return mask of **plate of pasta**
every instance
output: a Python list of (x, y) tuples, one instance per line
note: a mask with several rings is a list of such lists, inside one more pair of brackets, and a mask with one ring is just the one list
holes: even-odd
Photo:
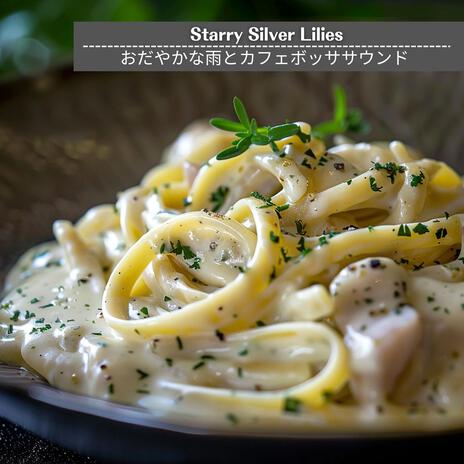
[(284, 437), (316, 446), (308, 437), (386, 436), (401, 433), (409, 435), (459, 431), (464, 424), (464, 253), (463, 249), (464, 191), (462, 178), (446, 163), (428, 158), (403, 142), (355, 142), (369, 129), (360, 110), (348, 108), (344, 91), (335, 87), (333, 118), (322, 123), (290, 122), (261, 127), (237, 96), (232, 100), (236, 119), (219, 118), (191, 123), (165, 151), (162, 162), (148, 171), (138, 184), (118, 194), (115, 203), (95, 206), (76, 222), (57, 220), (53, 225), (54, 240), (34, 247), (21, 256), (6, 277), (0, 312), (0, 400), (5, 405), (3, 415), (19, 421), (20, 404), (28, 404), (27, 423), (41, 420), (40, 405), (52, 408), (56, 420), (64, 424), (69, 413), (76, 419), (72, 425), (87, 430), (89, 422), (109, 429), (102, 433), (109, 442), (115, 430), (146, 442), (158, 435), (157, 447), (178, 447), (181, 434), (190, 453), (192, 437), (221, 437), (234, 447), (234, 440), (257, 438), (271, 455)]

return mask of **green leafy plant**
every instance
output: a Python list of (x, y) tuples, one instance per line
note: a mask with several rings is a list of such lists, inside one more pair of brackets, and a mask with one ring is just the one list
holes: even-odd
[(339, 134), (347, 132), (366, 133), (370, 130), (370, 126), (364, 119), (361, 110), (355, 108), (349, 109), (347, 106), (347, 102), (346, 93), (342, 87), (338, 85), (334, 87), (334, 107), (332, 119), (316, 125), (312, 128), (312, 135), (320, 139), (324, 139), (331, 135)]
[(232, 146), (225, 149), (216, 155), (217, 160), (223, 160), (233, 158), (240, 155), (248, 149), (251, 144), (264, 146), (265, 145), (270, 145), (273, 151), (279, 154), (281, 153), (275, 142), (294, 135), (297, 135), (303, 143), (311, 141), (311, 136), (302, 132), (300, 127), (294, 123), (286, 123), (274, 126), (258, 127), (256, 119), (249, 119), (247, 112), (243, 103), (238, 97), (234, 97), (233, 102), (234, 109), (239, 122), (223, 118), (212, 118), (209, 123), (215, 127), (223, 130), (235, 133), (237, 139), (232, 142)]
[[(215, 156), (219, 160), (225, 160), (241, 155), (253, 144), (262, 146), (269, 145), (276, 154), (282, 154), (275, 142), (294, 135), (298, 136), (303, 143), (311, 141), (311, 135), (304, 133), (298, 124), (286, 122), (280, 125), (259, 127), (255, 118), (250, 119), (243, 103), (236, 95), (233, 100), (233, 105), (238, 121), (218, 117), (210, 119), (210, 124), (219, 129), (235, 133), (236, 137), (231, 146), (223, 150)], [(369, 131), (369, 125), (365, 122), (360, 109), (348, 109), (346, 95), (342, 87), (336, 86), (334, 90), (334, 111), (332, 119), (314, 126), (311, 134), (318, 138), (323, 139), (331, 135), (347, 132), (365, 132)]]

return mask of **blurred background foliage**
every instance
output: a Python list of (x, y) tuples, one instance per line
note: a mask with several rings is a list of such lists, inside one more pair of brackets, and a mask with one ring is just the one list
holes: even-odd
[(17, 75), (37, 75), (53, 65), (72, 62), (73, 21), (131, 21), (154, 20), (162, 21), (267, 20), (464, 20), (464, 3), (460, 0), (396, 0), (284, 0), (277, 1), (245, 0), (29, 0), (0, 0), (0, 76), (4, 78)]

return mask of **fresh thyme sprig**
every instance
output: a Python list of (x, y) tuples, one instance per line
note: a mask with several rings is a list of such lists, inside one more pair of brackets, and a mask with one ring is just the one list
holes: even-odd
[(243, 103), (238, 97), (234, 97), (233, 102), (234, 109), (239, 122), (221, 118), (212, 118), (209, 123), (215, 127), (223, 130), (235, 133), (237, 139), (232, 142), (232, 146), (225, 149), (216, 155), (217, 160), (223, 160), (232, 158), (238, 156), (246, 151), (251, 144), (264, 146), (269, 144), (275, 153), (281, 154), (276, 142), (290, 136), (297, 135), (303, 143), (309, 142), (312, 137), (308, 134), (304, 133), (298, 125), (294, 123), (286, 123), (274, 126), (258, 127), (256, 119), (249, 119), (248, 115)]
[(354, 108), (348, 109), (346, 94), (344, 90), (341, 86), (338, 85), (334, 87), (334, 109), (332, 119), (316, 125), (312, 128), (312, 135), (320, 139), (324, 139), (328, 136), (348, 132), (366, 133), (370, 130), (370, 126), (363, 118), (361, 110)]
[[(275, 142), (294, 135), (298, 136), (303, 143), (311, 141), (311, 135), (303, 132), (298, 124), (287, 122), (279, 125), (259, 127), (255, 118), (250, 119), (243, 103), (238, 97), (234, 97), (233, 104), (238, 121), (234, 121), (223, 118), (212, 118), (209, 123), (215, 127), (230, 132), (234, 132), (237, 138), (233, 141), (231, 146), (225, 149), (216, 155), (217, 160), (225, 160), (241, 155), (253, 144), (262, 146), (269, 145), (276, 154), (282, 154)], [(331, 135), (347, 132), (367, 133), (371, 127), (363, 118), (362, 112), (357, 108), (348, 109), (345, 90), (340, 86), (335, 86), (334, 91), (334, 111), (332, 119), (321, 123), (313, 127), (311, 134), (322, 140)]]

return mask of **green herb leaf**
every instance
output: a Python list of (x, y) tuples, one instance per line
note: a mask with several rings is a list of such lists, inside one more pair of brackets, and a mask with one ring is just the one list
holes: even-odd
[(212, 211), (215, 212), (219, 211), (223, 205), (230, 190), (229, 187), (225, 186), (219, 186), (216, 191), (212, 192), (210, 197), (210, 201), (211, 203), (212, 201), (213, 205)]
[(349, 110), (346, 117), (346, 132), (353, 132), (358, 133), (365, 134), (369, 132), (371, 128), (370, 124), (364, 119), (362, 111), (356, 108)]
[(341, 86), (336, 86), (334, 89), (334, 107), (332, 120), (323, 122), (314, 126), (312, 132), (317, 138), (324, 139), (330, 135), (339, 134), (346, 132), (352, 132), (365, 133), (369, 131), (370, 127), (368, 123), (363, 118), (362, 112), (358, 109), (347, 109), (347, 103), (346, 94)]
[(213, 126), (219, 129), (232, 132), (238, 132), (243, 131), (247, 128), (240, 123), (223, 118), (219, 118), (218, 117), (210, 119), (209, 123)]
[(233, 158), (241, 154), (235, 146), (233, 146), (225, 149), (216, 155), (216, 159), (220, 160), (224, 160), (228, 159)]
[(136, 369), (136, 371), (139, 375), (139, 380), (142, 380), (149, 376), (149, 374), (144, 371), (140, 369)]
[(402, 173), (405, 172), (405, 167), (397, 164), (393, 162), (388, 162), (383, 164), (378, 162), (374, 162), (374, 169), (379, 170), (377, 171), (383, 170), (387, 171), (387, 176), (390, 180), (392, 185), (393, 183), (394, 185), (395, 178), (398, 173)]
[(271, 229), (270, 234), (270, 240), (275, 243), (279, 243), (279, 241), (280, 239), (278, 235), (276, 235)]
[(232, 413), (227, 413), (226, 416), (226, 418), (231, 424), (236, 425), (238, 423), (238, 419), (236, 415)]
[(140, 311), (145, 317), (149, 317), (149, 315), (148, 308), (146, 307), (142, 307), (140, 310)]
[(260, 207), (261, 208), (265, 208), (275, 206), (275, 204), (271, 201), (270, 197), (266, 197), (260, 193), (255, 191), (254, 191), (249, 195), (264, 202), (266, 204)]
[(346, 118), (347, 114), (347, 101), (345, 92), (341, 86), (336, 85), (334, 89), (334, 101), (335, 105), (334, 112), (334, 118), (333, 116), (334, 121), (342, 127), (345, 123)]
[(298, 235), (306, 235), (306, 225), (300, 220), (296, 220), (295, 223)]
[(421, 223), (418, 223), (413, 229), (414, 232), (420, 235), (424, 234), (428, 232), (429, 232), (429, 230), (427, 226)]
[(436, 234), (437, 239), (440, 239), (446, 237), (448, 232), (446, 228), (441, 228), (437, 230), (435, 236)]
[(272, 141), (280, 140), (289, 137), (298, 133), (299, 131), (299, 125), (292, 123), (285, 124), (279, 125), (269, 128), (268, 133), (269, 136)]
[(401, 224), (398, 231), (398, 236), (410, 237), (411, 236), (411, 232), (407, 224)]
[(235, 112), (238, 118), (242, 125), (249, 129), (250, 127), (250, 121), (248, 117), (248, 115), (244, 106), (242, 102), (239, 98), (235, 96), (233, 100), (233, 104)]
[(258, 134), (251, 136), (251, 142), (256, 145), (266, 145), (270, 143), (271, 141), (269, 137), (264, 135)]
[(413, 187), (417, 187), (420, 184), (422, 184), (425, 177), (422, 171), (420, 171), (420, 174), (416, 175), (415, 174), (411, 175), (410, 185)]
[(299, 413), (301, 411), (302, 405), (302, 401), (297, 398), (291, 397), (286, 397), (284, 401), (284, 403), (283, 408), (285, 412), (295, 413)]
[(369, 181), (371, 189), (375, 192), (379, 192), (381, 191), (383, 187), (377, 185), (376, 180), (373, 176), (369, 177)]

